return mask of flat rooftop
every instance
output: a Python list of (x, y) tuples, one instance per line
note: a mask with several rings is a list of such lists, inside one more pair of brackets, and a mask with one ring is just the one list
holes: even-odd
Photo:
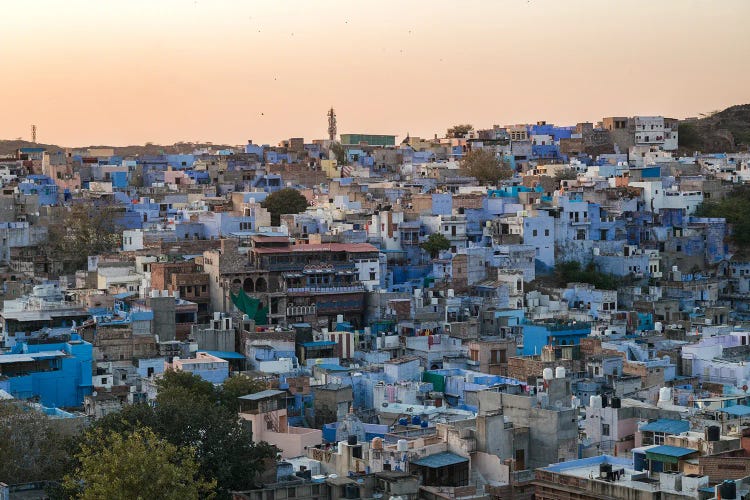
[[(540, 470), (575, 477), (592, 481), (599, 481), (624, 487), (644, 491), (653, 492), (656, 484), (657, 488), (660, 481), (641, 477), (645, 475), (645, 473), (634, 470), (632, 461), (623, 458), (606, 455), (603, 455), (594, 457), (553, 464)], [(599, 479), (600, 470), (599, 466), (606, 463), (611, 464), (613, 470), (617, 470), (624, 469), (625, 475), (619, 480), (615, 482)]]

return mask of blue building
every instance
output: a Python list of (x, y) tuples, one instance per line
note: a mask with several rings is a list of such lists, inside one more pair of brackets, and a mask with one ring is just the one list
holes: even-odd
[(92, 370), (93, 350), (91, 344), (80, 339), (79, 335), (72, 335), (70, 340), (52, 343), (18, 343), (10, 353), (0, 355), (0, 388), (19, 399), (38, 398), (42, 405), (49, 407), (80, 407), (83, 403), (84, 397), (92, 393)]
[(543, 347), (549, 345), (555, 346), (574, 345), (578, 345), (581, 338), (587, 337), (591, 332), (591, 323), (574, 321), (568, 322), (548, 321), (550, 322), (541, 322), (527, 323), (523, 324), (523, 355), (537, 355), (541, 354)]
[(18, 188), (20, 193), (27, 196), (32, 195), (38, 195), (39, 205), (54, 205), (58, 203), (58, 187), (52, 178), (44, 175), (29, 175), (23, 182), (19, 183)]

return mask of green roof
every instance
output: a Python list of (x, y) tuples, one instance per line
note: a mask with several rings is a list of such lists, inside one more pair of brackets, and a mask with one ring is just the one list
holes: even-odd
[(646, 456), (649, 460), (654, 460), (669, 463), (677, 463), (679, 459), (698, 452), (699, 451), (693, 449), (666, 445), (661, 445), (645, 450)]

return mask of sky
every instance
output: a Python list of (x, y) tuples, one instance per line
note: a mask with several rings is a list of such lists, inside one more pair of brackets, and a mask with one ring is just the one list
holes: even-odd
[(37, 125), (38, 142), (75, 146), (207, 141), (234, 145), (252, 142), (274, 144), (289, 137), (304, 137), (306, 141), (327, 136), (327, 109), (335, 107), (339, 133), (374, 133), (430, 137), (457, 123), (470, 123), (478, 128), (540, 121), (564, 125), (616, 115), (654, 114), (681, 118), (750, 102), (750, 1), (640, 0), (467, 0), (457, 1), (217, 0), (13, 0), (5, 3), (0, 21), (0, 100), (0, 139), (30, 138), (31, 124)]

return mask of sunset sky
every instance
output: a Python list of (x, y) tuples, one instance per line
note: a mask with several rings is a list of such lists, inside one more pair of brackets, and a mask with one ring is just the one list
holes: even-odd
[(450, 124), (469, 122), (478, 127), (543, 120), (564, 125), (615, 115), (658, 114), (680, 118), (750, 101), (750, 0), (723, 1), (654, 0), (632, 1), (503, 1), (334, 1), (146, 0), (110, 1), (12, 0), (4, 4), (0, 24), (1, 94), (0, 139), (30, 138), (30, 125), (37, 124), (39, 142), (67, 145), (162, 143), (199, 140), (233, 144), (253, 142), (276, 144), (280, 139), (303, 136), (307, 141), (326, 137), (326, 110), (333, 104), (338, 114), (339, 133), (442, 134)]

